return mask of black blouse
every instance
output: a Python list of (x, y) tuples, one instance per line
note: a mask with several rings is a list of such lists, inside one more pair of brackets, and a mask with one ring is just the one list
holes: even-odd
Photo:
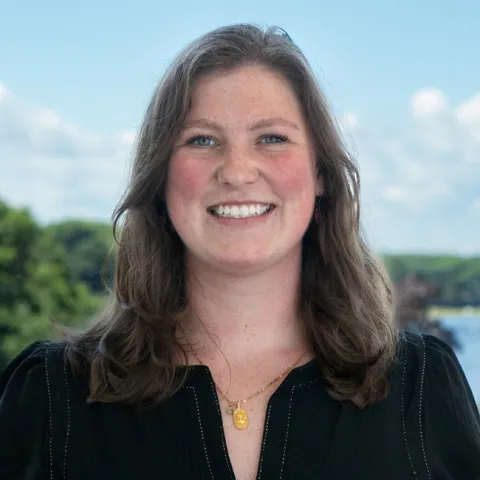
[[(477, 406), (455, 354), (447, 345), (434, 337), (405, 334), (401, 339), (399, 359), (389, 374), (391, 393), (387, 400), (363, 409), (329, 398), (315, 360), (293, 370), (273, 394), (268, 405), (257, 480), (334, 480), (365, 479), (374, 480), (439, 479), (471, 480), (480, 479), (480, 420)], [(234, 479), (224, 436), (218, 399), (208, 366), (190, 366), (186, 384), (168, 401), (155, 409), (144, 411), (117, 404), (87, 404), (88, 382), (86, 377), (73, 377), (62, 359), (62, 342), (36, 342), (13, 360), (0, 377), (0, 480), (68, 479), (72, 480), (139, 479), (179, 480)]]

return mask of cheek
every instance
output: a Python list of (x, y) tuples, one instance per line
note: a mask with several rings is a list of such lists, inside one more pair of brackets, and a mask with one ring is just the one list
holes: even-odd
[(171, 202), (171, 208), (179, 204), (188, 204), (193, 201), (198, 199), (201, 195), (205, 193), (208, 182), (208, 177), (205, 166), (197, 161), (193, 161), (186, 156), (178, 155), (174, 155), (171, 159), (167, 183), (167, 200)]
[(313, 160), (305, 153), (285, 154), (277, 163), (276, 176), (279, 187), (286, 195), (307, 197), (309, 201), (315, 194), (315, 168)]

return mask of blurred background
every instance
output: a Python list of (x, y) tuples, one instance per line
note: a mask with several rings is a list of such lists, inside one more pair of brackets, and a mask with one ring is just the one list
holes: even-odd
[(80, 328), (90, 322), (102, 307), (106, 292), (99, 275), (103, 267), (107, 279), (111, 278), (113, 259), (105, 260), (113, 244), (110, 215), (124, 188), (137, 130), (155, 84), (174, 54), (194, 37), (221, 25), (245, 21), (284, 27), (305, 52), (322, 85), (348, 145), (359, 160), (363, 185), (363, 222), (371, 243), (382, 258), (396, 286), (396, 320), (403, 328), (431, 333), (445, 339), (455, 348), (475, 394), (480, 402), (480, 64), (478, 60), (480, 4), (477, 0), (413, 1), (339, 0), (335, 2), (296, 0), (224, 2), (217, 0), (170, 2), (143, 0), (70, 3), (50, 0), (13, 3), (0, 0), (0, 369), (29, 342), (52, 336), (50, 320)]

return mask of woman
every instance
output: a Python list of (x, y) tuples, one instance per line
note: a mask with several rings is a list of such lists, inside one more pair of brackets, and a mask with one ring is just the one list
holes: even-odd
[(71, 480), (116, 478), (205, 479), (480, 479), (480, 419), (470, 389), (452, 350), (436, 338), (401, 334), (393, 326), (391, 292), (387, 278), (359, 234), (359, 180), (356, 165), (346, 153), (307, 60), (285, 32), (275, 28), (264, 31), (247, 24), (216, 29), (197, 40), (179, 54), (154, 93), (141, 130), (130, 185), (114, 216), (114, 228), (125, 214), (115, 278), (115, 300), (96, 325), (62, 342), (38, 342), (22, 352), (2, 375), (0, 418), (0, 477), (11, 479), (67, 478)]

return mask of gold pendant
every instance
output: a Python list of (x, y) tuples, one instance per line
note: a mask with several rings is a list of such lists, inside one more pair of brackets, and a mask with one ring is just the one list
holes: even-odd
[[(237, 408), (231, 413), (233, 413), (233, 417), (234, 425), (236, 428), (241, 430), (246, 428), (248, 425), (248, 418), (247, 413), (245, 409), (240, 407), (240, 402), (237, 403)], [(228, 409), (231, 411), (232, 409), (233, 408)]]

